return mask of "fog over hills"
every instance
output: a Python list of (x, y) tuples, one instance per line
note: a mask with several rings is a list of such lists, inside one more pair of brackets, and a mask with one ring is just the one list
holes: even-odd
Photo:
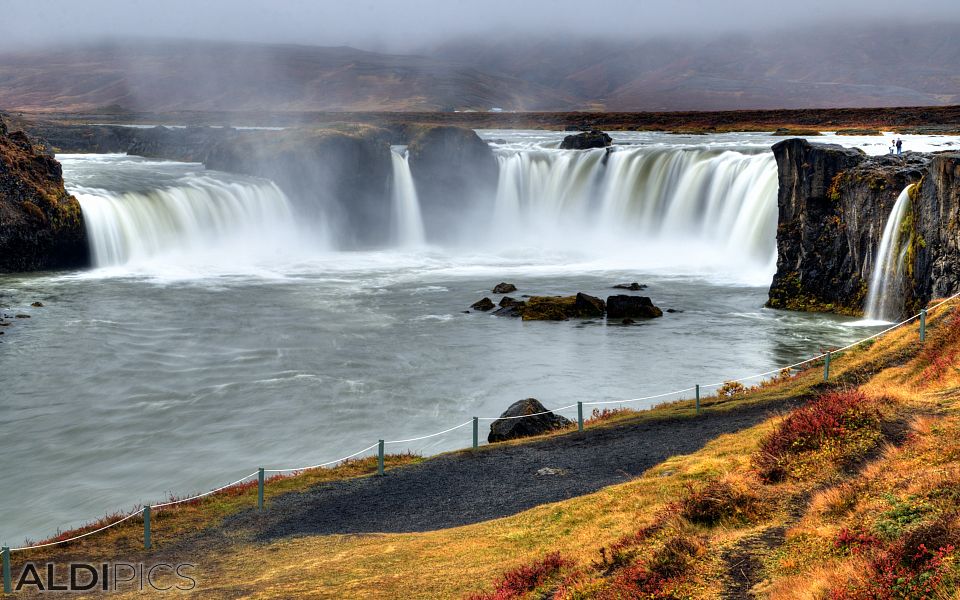
[(552, 110), (601, 110), (614, 111), (906, 106), (960, 104), (960, 24), (921, 25), (806, 28), (793, 32), (720, 34), (712, 36), (637, 39), (538, 35), (471, 36), (444, 42), (431, 42), (405, 53), (373, 52), (346, 47), (171, 40), (83, 42), (68, 47), (3, 51), (0, 55), (0, 107), (10, 110), (89, 111), (111, 107), (134, 111), (229, 110), (309, 111), (313, 110), (402, 111), (488, 110), (494, 106), (513, 111)]

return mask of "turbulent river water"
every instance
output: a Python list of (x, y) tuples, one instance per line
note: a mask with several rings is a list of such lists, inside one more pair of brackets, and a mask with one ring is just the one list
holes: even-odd
[[(268, 181), (209, 171), (196, 164), (151, 161), (118, 155), (61, 155), (67, 187), (81, 199), (97, 266), (87, 271), (0, 276), (0, 304), (5, 314), (22, 313), (0, 340), (0, 384), (5, 418), (0, 423), (0, 448), (7, 466), (0, 492), (0, 542), (16, 544), (134, 505), (212, 488), (263, 468), (299, 467), (335, 459), (385, 439), (418, 437), (479, 417), (497, 416), (512, 401), (532, 395), (551, 407), (583, 401), (628, 399), (762, 372), (809, 357), (821, 346), (846, 343), (875, 331), (839, 317), (774, 311), (763, 307), (773, 266), (776, 222), (776, 168), (768, 148), (776, 139), (757, 134), (686, 137), (644, 133), (615, 134), (616, 153), (556, 151), (561, 133), (487, 131), (502, 169), (497, 194), (489, 200), (493, 224), (460, 245), (428, 246), (402, 148), (394, 149), (396, 236), (383, 249), (346, 252), (330, 246), (323, 222), (304, 222), (281, 191)], [(522, 294), (613, 294), (612, 284), (639, 281), (659, 306), (680, 311), (633, 327), (599, 321), (528, 322), (463, 311), (500, 281), (513, 282)], [(470, 444), (469, 427), (442, 436), (388, 448), (429, 454)], [(883, 153), (885, 140), (846, 137), (842, 142)]]

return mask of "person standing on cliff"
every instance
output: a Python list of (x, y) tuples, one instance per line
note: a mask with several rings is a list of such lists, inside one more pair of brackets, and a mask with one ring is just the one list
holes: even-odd
[(902, 155), (902, 139), (898, 138), (896, 141), (896, 145), (897, 155), (900, 156)]

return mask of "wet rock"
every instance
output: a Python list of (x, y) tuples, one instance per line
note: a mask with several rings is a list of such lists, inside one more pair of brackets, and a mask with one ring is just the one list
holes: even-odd
[(579, 149), (602, 148), (612, 146), (612, 138), (604, 132), (596, 130), (591, 130), (582, 133), (566, 136), (563, 140), (560, 146), (561, 149)]
[(526, 304), (524, 301), (517, 300), (506, 295), (499, 303), (499, 308), (493, 313), (497, 316), (520, 317)]
[(496, 442), (538, 435), (566, 427), (572, 424), (570, 420), (550, 412), (537, 400), (533, 398), (528, 398), (514, 403), (499, 416), (501, 417), (491, 423), (488, 442)]
[(581, 292), (575, 296), (574, 309), (577, 317), (602, 317), (606, 310), (606, 304), (602, 299), (585, 294)]
[(42, 302), (38, 301), (31, 303), (31, 307), (39, 308), (40, 307), (44, 307), (44, 305)]
[(17, 314), (16, 313), (15, 318), (20, 319), (27, 319), (31, 318), (31, 315), (25, 314)]
[(496, 306), (494, 304), (489, 298), (485, 297), (484, 298), (472, 304), (470, 308), (476, 310), (485, 312), (491, 310)]
[(640, 291), (648, 287), (637, 282), (633, 282), (631, 283), (623, 283), (612, 286), (615, 289), (621, 289), (633, 291)]
[(636, 323), (636, 321), (630, 318), (624, 318), (621, 322), (621, 324), (626, 325), (631, 325)]
[(682, 313), (685, 311), (677, 309), (670, 308), (665, 311), (665, 312), (670, 313)]
[(502, 282), (493, 287), (492, 293), (499, 294), (505, 294), (517, 291), (517, 289), (515, 285), (511, 283)]
[(617, 295), (608, 297), (607, 302), (607, 313), (608, 319), (641, 318), (653, 318), (662, 317), (663, 313), (659, 308), (655, 306), (650, 298), (642, 296)]

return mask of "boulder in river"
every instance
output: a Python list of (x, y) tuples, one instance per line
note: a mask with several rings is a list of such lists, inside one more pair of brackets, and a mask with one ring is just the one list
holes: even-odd
[(566, 136), (561, 143), (560, 149), (579, 149), (602, 148), (612, 146), (612, 138), (604, 132), (596, 130), (592, 130), (582, 133)]
[(490, 443), (538, 435), (566, 427), (572, 424), (570, 420), (550, 412), (537, 400), (533, 398), (528, 398), (514, 403), (499, 416), (501, 417), (491, 423), (488, 439)]
[(484, 298), (472, 304), (470, 308), (476, 310), (485, 312), (493, 309), (495, 306), (489, 298), (485, 297)]
[(647, 288), (647, 286), (643, 284), (636, 282), (626, 283), (617, 284), (612, 287), (615, 289), (621, 289), (633, 291), (640, 291)]
[(655, 306), (649, 297), (624, 295), (609, 296), (606, 303), (608, 319), (651, 318), (662, 317), (663, 313), (661, 309)]
[(493, 287), (492, 293), (499, 294), (505, 294), (517, 291), (517, 289), (515, 285), (511, 283), (502, 282)]

